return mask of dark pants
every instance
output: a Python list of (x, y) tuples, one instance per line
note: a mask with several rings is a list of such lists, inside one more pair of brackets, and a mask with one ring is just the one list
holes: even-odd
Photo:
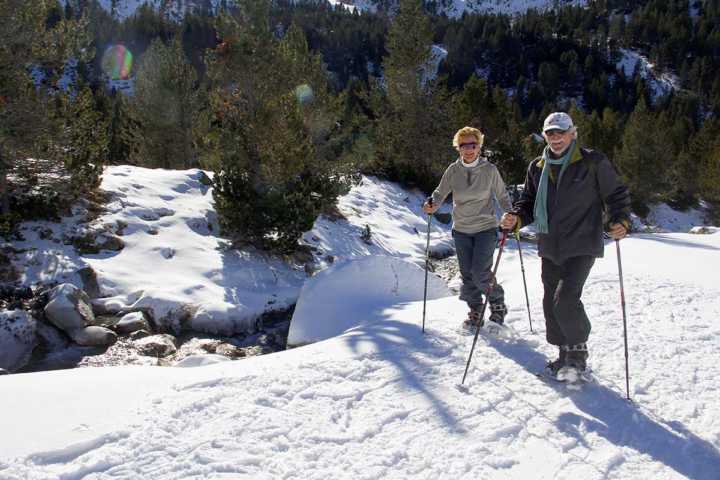
[[(493, 256), (497, 239), (496, 228), (472, 234), (467, 234), (453, 230), (452, 234), (454, 239), (462, 282), (460, 294), (460, 299), (467, 302), (470, 308), (477, 310), (482, 305), (483, 299), (482, 295), (486, 293), (492, 278), (492, 272)], [(504, 289), (496, 283), (489, 296), (490, 303), (494, 305), (504, 304)]]
[(585, 312), (581, 299), (583, 288), (595, 260), (594, 256), (576, 256), (568, 259), (560, 266), (545, 258), (542, 258), (542, 280), (544, 288), (543, 306), (546, 325), (546, 338), (549, 343), (555, 345), (573, 345), (587, 342), (591, 329), (591, 324)]

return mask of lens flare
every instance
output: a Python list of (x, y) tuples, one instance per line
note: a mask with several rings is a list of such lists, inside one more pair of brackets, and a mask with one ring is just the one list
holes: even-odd
[(294, 91), (297, 99), (300, 104), (306, 104), (312, 102), (314, 98), (314, 94), (312, 88), (307, 84), (303, 84), (296, 87)]
[(102, 70), (113, 80), (125, 80), (129, 78), (131, 74), (133, 59), (132, 53), (123, 45), (119, 44), (117, 45), (113, 45), (107, 48), (103, 55), (102, 62)]

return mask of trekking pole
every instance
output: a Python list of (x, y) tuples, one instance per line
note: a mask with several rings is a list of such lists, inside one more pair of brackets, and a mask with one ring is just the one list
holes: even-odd
[[(430, 233), (431, 222), (432, 214), (428, 214), (427, 233), (427, 237), (425, 261), (425, 274), (424, 291), (423, 308), (422, 329), (423, 334), (425, 330), (426, 307), (427, 291), (428, 274), (429, 264), (429, 255)], [(428, 205), (432, 208), (432, 197), (428, 197)]]
[(532, 324), (529, 301), (526, 279), (520, 239), (519, 231), (516, 231), (515, 234), (518, 250), (521, 267), (524, 289), (526, 300), (527, 309), (530, 328), (531, 333), (534, 333), (533, 329)]
[[(485, 301), (483, 302), (479, 316), (480, 319), (483, 319), (486, 308), (488, 302), (487, 299), (496, 283), (496, 275), (507, 237), (507, 231), (503, 230), (502, 236), (500, 241), (498, 254), (494, 265), (491, 278), (487, 289), (485, 293)], [(471, 349), (468, 358), (465, 370), (461, 384), (464, 384), (477, 340), (481, 326), (481, 322), (478, 322)]]
[(624, 289), (622, 267), (619, 240), (615, 239), (616, 246), (619, 277), (621, 299), (621, 303), (623, 319), (624, 344), (626, 379), (626, 395), (628, 400), (630, 400), (629, 387), (629, 362), (628, 345), (627, 328), (626, 307)]

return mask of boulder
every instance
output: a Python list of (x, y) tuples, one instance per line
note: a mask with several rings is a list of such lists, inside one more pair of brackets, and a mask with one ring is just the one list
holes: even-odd
[(158, 334), (143, 338), (135, 342), (134, 345), (141, 354), (156, 357), (165, 357), (174, 354), (177, 350), (174, 336), (167, 334)]
[(27, 364), (31, 357), (33, 350), (37, 344), (37, 322), (29, 313), (22, 310), (10, 310), (0, 312), (0, 368), (9, 372), (13, 372), (21, 368)]
[(76, 344), (83, 346), (95, 346), (95, 347), (111, 345), (117, 340), (117, 334), (108, 328), (97, 326), (87, 326), (89, 327), (80, 328), (67, 332)]
[(90, 326), (95, 324), (95, 317), (90, 304), (90, 299), (86, 293), (74, 285), (66, 283), (53, 288), (48, 294), (49, 301), (44, 309), (45, 316), (49, 321), (62, 330), (69, 333), (71, 331)]
[(90, 266), (86, 266), (76, 271), (81, 280), (83, 285), (83, 290), (87, 293), (88, 297), (92, 299), (100, 296), (100, 289), (96, 273)]
[(136, 312), (132, 312), (125, 315), (115, 324), (116, 331), (121, 334), (128, 334), (140, 330), (150, 330), (149, 324), (143, 312), (138, 311)]
[(41, 322), (37, 322), (37, 333), (40, 344), (46, 352), (58, 351), (68, 347), (69, 342), (66, 336), (62, 334), (60, 330), (52, 324), (40, 321)]

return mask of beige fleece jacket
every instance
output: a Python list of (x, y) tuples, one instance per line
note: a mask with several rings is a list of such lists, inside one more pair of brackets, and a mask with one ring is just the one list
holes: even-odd
[(510, 211), (511, 205), (504, 182), (497, 168), (481, 156), (477, 165), (468, 168), (462, 164), (462, 159), (459, 159), (448, 166), (432, 196), (433, 204), (441, 204), (449, 194), (453, 193), (453, 229), (463, 233), (471, 234), (498, 227), (498, 221), (493, 203), (493, 198), (497, 199), (502, 211)]

